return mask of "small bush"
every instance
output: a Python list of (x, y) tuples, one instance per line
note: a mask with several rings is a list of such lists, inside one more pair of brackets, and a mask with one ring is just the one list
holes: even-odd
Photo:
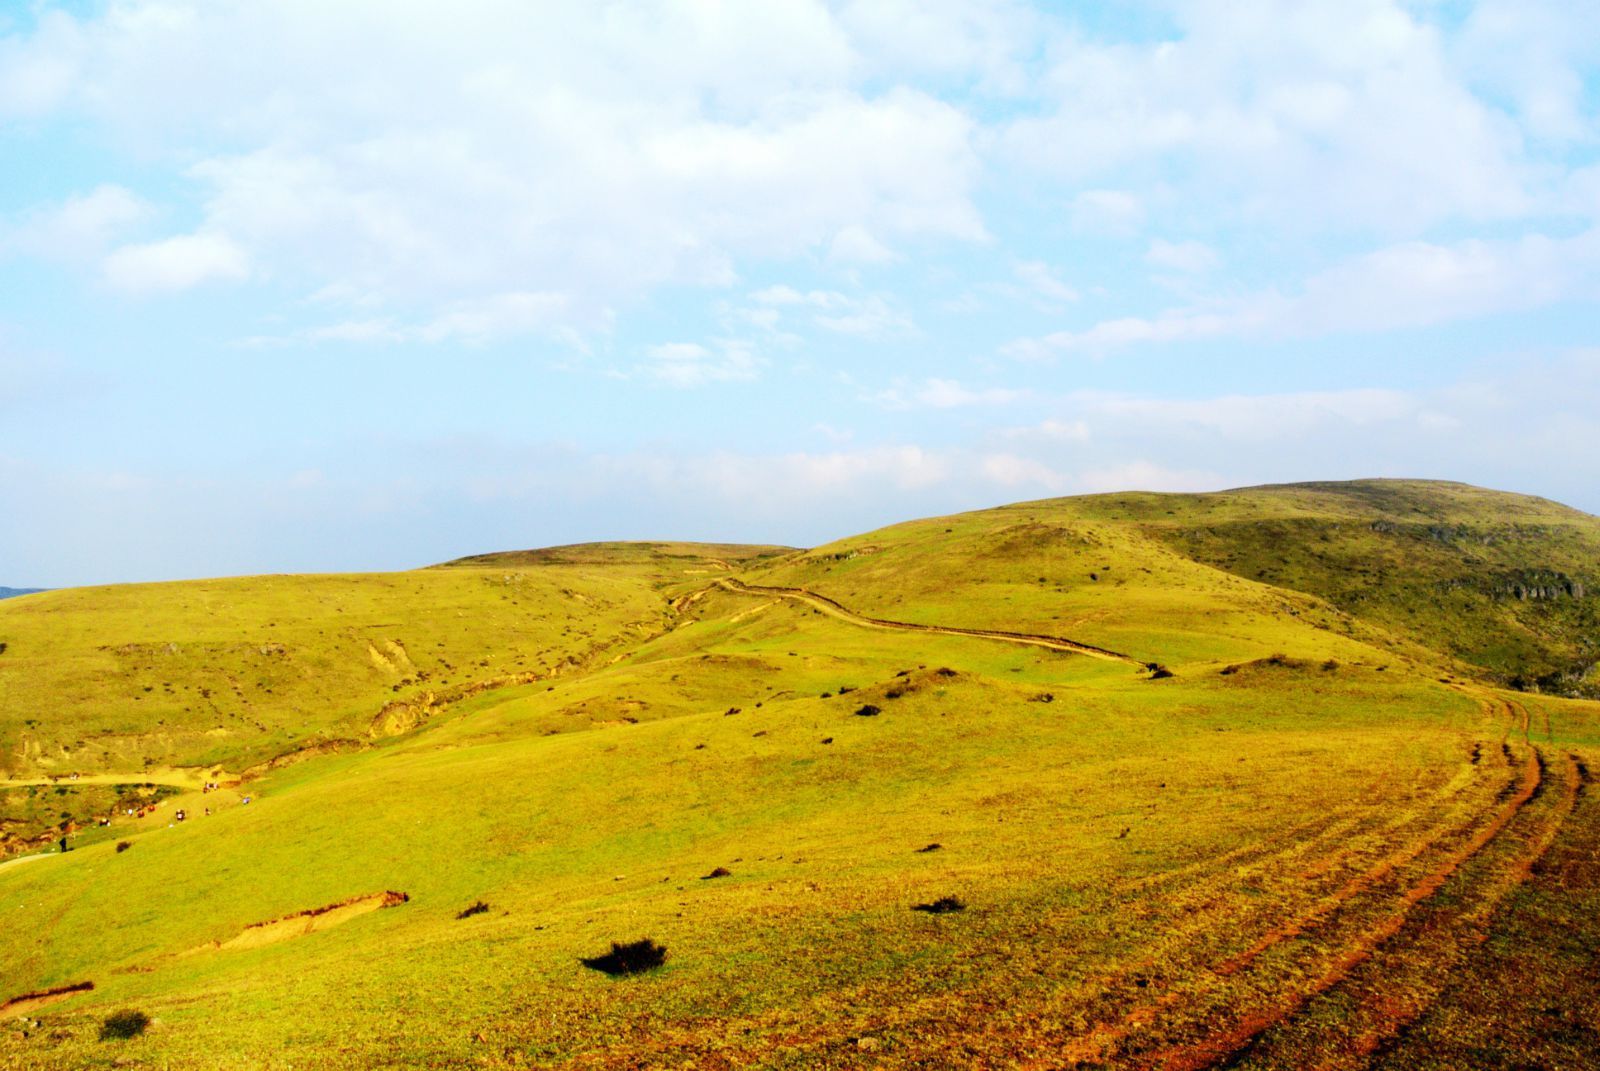
[(945, 914), (961, 912), (966, 909), (965, 903), (956, 897), (946, 896), (927, 903), (914, 905), (912, 910), (930, 914)]
[(869, 717), (881, 714), (881, 709), (875, 705), (867, 704), (858, 709), (855, 713), (858, 716)]
[(130, 841), (120, 841), (115, 846), (115, 852), (119, 854), (127, 850), (133, 846)]
[(660, 967), (667, 959), (667, 949), (648, 938), (625, 944), (613, 942), (610, 952), (599, 956), (583, 959), (582, 963), (587, 967), (614, 976), (623, 976), (641, 973)]
[(919, 853), (930, 853), (942, 850), (942, 843), (934, 842), (916, 850)]
[(459, 912), (456, 918), (460, 920), (488, 912), (490, 908), (486, 902), (480, 900), (476, 902)]
[(708, 880), (732, 876), (732, 872), (728, 869), (719, 865), (701, 879)]
[(951, 678), (958, 675), (958, 671), (947, 667), (941, 667), (935, 671), (938, 676), (946, 678)]
[(1154, 680), (1174, 678), (1173, 672), (1163, 666), (1157, 666), (1152, 672), (1149, 679)]
[(128, 1009), (116, 1012), (104, 1019), (100, 1033), (100, 1040), (130, 1039), (142, 1035), (151, 1023), (150, 1017), (141, 1011)]

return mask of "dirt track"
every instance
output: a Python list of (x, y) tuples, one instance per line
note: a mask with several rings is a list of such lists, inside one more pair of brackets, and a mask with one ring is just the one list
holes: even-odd
[[(1071, 1066), (1077, 1061), (1100, 1066), (1196, 1071), (1240, 1066), (1362, 1068), (1431, 1007), (1466, 951), (1479, 945), (1506, 898), (1524, 883), (1561, 833), (1580, 798), (1582, 770), (1575, 756), (1549, 754), (1528, 739), (1531, 718), (1523, 705), (1474, 689), (1462, 688), (1521, 740), (1521, 760), (1503, 776), (1470, 760), (1472, 791), (1461, 796), (1459, 777), (1434, 798), (1437, 815), (1421, 814), (1402, 840), (1246, 944), (1185, 982), (1134, 997), (1123, 1015), (1061, 1039), (1048, 1055), (1023, 1066)], [(1338, 852), (1339, 865), (1329, 871), (1348, 873), (1346, 852)], [(1344, 1011), (1336, 1016), (1317, 1003), (1330, 1000)]]
[(929, 625), (880, 619), (858, 613), (827, 597), (803, 588), (751, 585), (730, 578), (718, 580), (716, 586), (737, 594), (784, 598), (806, 604), (840, 620), (862, 627), (977, 638), (1075, 653), (1147, 668), (1146, 663), (1127, 655), (1061, 637), (1003, 631)]

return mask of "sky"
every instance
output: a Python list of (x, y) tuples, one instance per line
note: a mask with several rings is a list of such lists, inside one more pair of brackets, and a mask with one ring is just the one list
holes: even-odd
[(1104, 4), (971, 0), (455, 0), (0, 0), (0, 584), (47, 586), (231, 574), (407, 568), (478, 552), (599, 539), (679, 538), (812, 545), (900, 520), (1056, 495), (1386, 476), (1448, 478), (1600, 508), (1600, 0), (1177, 0)]

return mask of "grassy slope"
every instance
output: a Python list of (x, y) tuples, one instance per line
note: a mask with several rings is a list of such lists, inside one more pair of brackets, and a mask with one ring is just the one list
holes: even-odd
[[(1600, 519), (1545, 500), (1447, 483), (1416, 481), (1361, 481), (1349, 483), (1285, 485), (1197, 495), (1132, 493), (1042, 501), (901, 525), (814, 549), (763, 572), (771, 583), (805, 584), (886, 615), (909, 606), (923, 619), (1010, 621), (1027, 630), (1057, 630), (1112, 647), (1142, 638), (1157, 656), (1182, 659), (1260, 636), (1260, 623), (1288, 610), (1324, 626), (1403, 649), (1429, 648), (1489, 670), (1504, 682), (1544, 678), (1547, 689), (1574, 688), (1600, 655)], [(948, 583), (947, 555), (980, 564), (977, 575)]]
[(150, 765), (224, 764), (236, 770), (322, 738), (363, 739), (386, 730), (374, 720), (389, 703), (420, 703), (471, 680), (569, 669), (662, 623), (661, 587), (721, 569), (683, 548), (679, 556), (596, 564), (464, 567), (389, 574), (261, 577), (62, 590), (6, 601), (0, 612), (0, 771), (139, 770)]
[[(134, 1052), (170, 1067), (440, 1065), (949, 1066), (1084, 1050), (1117, 1066), (1142, 1066), (1152, 1044), (1194, 1048), (1244, 1010), (1283, 1001), (1390, 912), (1399, 891), (1426, 878), (1502, 810), (1538, 751), (1550, 783), (1449, 878), (1432, 933), (1455, 934), (1448, 905), (1485, 903), (1548, 827), (1556, 858), (1581, 857), (1593, 805), (1585, 795), (1563, 827), (1557, 783), (1572, 754), (1600, 769), (1600, 717), (1590, 705), (1538, 700), (1525, 743), (1511, 706), (1437, 681), (1445, 659), (1318, 601), (1196, 564), (1131, 519), (1093, 515), (1132, 507), (1107, 499), (1033, 505), (909, 525), (743, 572), (748, 581), (810, 584), (861, 611), (907, 620), (1059, 633), (1171, 664), (1177, 678), (1150, 682), (1124, 665), (971, 639), (863, 630), (787, 602), (713, 591), (652, 638), (641, 630), (581, 673), (468, 697), (418, 731), (267, 774), (254, 802), (175, 829), (158, 820), (86, 836), (79, 852), (0, 869), (0, 995), (91, 978), (98, 990), (48, 1010), (49, 1037), (0, 1026), (0, 1061), (36, 1067), (96, 1065), (126, 1050), (94, 1039), (98, 1013), (132, 1003), (159, 1019)], [(264, 919), (389, 888), (410, 892), (411, 903), (268, 948), (176, 956)], [(1354, 979), (1245, 1055), (1245, 1065), (1303, 1067), (1321, 1028), (1356, 1032), (1369, 1022)], [(672, 950), (667, 968), (643, 979), (614, 980), (580, 969), (577, 958), (649, 933)], [(1462, 964), (1407, 928), (1405, 953), (1380, 960), (1412, 993)], [(1491, 918), (1514, 931), (1571, 905), (1533, 881)], [(1471, 987), (1430, 997), (1438, 1036), (1469, 1044)], [(1250, 967), (1223, 975), (1215, 967), (1322, 909), (1308, 940), (1278, 939)], [(653, 609), (715, 573), (648, 580)], [(1171, 995), (1136, 1037), (1113, 1028), (1156, 995)], [(968, 901), (966, 913), (933, 918), (908, 908), (946, 894)], [(1329, 909), (1318, 908), (1387, 858), (1391, 869)], [(1524, 971), (1571, 962), (1534, 948)], [(481, 897), (493, 910), (459, 922), (454, 913)], [(1462, 977), (1493, 977), (1493, 963), (1471, 959)], [(1565, 923), (1586, 934), (1593, 920), (1568, 911)], [(1523, 1007), (1507, 982), (1499, 1006)], [(1393, 1066), (1425, 1066), (1397, 1048)], [(1281, 650), (1289, 664), (1254, 662)]]

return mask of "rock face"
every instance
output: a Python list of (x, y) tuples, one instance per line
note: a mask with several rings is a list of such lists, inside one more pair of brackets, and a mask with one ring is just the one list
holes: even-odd
[(1551, 601), (1561, 599), (1584, 599), (1587, 593), (1586, 583), (1560, 572), (1552, 571), (1531, 571), (1494, 578), (1489, 589), (1490, 593), (1498, 598), (1522, 601)]

